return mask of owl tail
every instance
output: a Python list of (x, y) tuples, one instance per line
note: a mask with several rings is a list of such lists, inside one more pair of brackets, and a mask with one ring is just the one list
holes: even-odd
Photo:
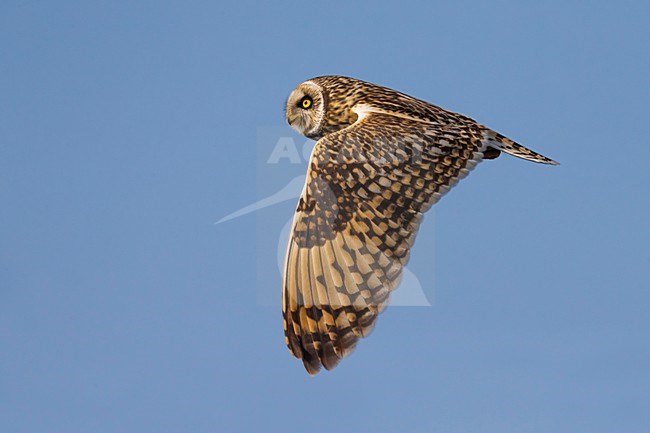
[(513, 141), (498, 133), (491, 130), (486, 130), (485, 135), (488, 144), (488, 148), (493, 148), (519, 158), (538, 163), (554, 165), (558, 165), (559, 163), (551, 159), (533, 151)]

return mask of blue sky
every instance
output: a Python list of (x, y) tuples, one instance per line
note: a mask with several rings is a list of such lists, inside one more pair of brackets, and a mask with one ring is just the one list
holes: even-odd
[[(650, 39), (648, 2), (464, 2), (295, 4), (231, 2), (59, 2), (4, 0), (0, 6), (0, 428), (7, 432), (112, 432), (195, 433), (226, 431), (395, 432), (644, 432), (650, 424), (650, 342), (649, 163)], [(281, 183), (304, 170), (306, 164), (260, 173), (259, 161), (270, 151), (259, 138), (260, 130), (296, 138), (283, 121), (283, 100), (298, 82), (322, 74), (343, 74), (389, 86), (467, 115), (563, 163), (558, 167), (545, 167), (506, 157), (484, 163), (430, 211), (421, 230), (408, 267), (420, 278), (432, 307), (389, 307), (372, 335), (334, 371), (310, 378), (284, 348), (279, 306), (260, 302), (259, 293), (280, 293), (280, 275), (260, 272), (274, 265), (276, 256), (260, 238), (277, 235), (295, 206), (292, 201), (215, 226), (215, 221), (265, 195), (266, 175)]]

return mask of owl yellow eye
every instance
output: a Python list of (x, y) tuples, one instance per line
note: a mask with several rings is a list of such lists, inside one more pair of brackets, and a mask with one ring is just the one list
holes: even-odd
[(311, 107), (312, 107), (313, 102), (311, 98), (307, 96), (306, 96), (304, 97), (303, 97), (300, 103), (300, 106), (304, 109), (308, 109)]

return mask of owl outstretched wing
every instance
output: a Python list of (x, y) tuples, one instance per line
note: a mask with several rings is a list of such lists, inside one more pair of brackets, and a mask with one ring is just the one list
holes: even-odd
[(286, 344), (293, 355), (301, 359), (310, 375), (317, 373), (322, 366), (329, 370), (335, 367), (341, 358), (353, 350), (359, 338), (369, 334), (378, 315), (386, 305), (391, 292), (398, 284), (423, 215), (433, 204), (484, 158), (494, 154), (494, 147), (490, 146), (495, 134), (472, 121), (442, 124), (385, 112), (359, 110), (359, 119), (350, 126), (321, 138), (316, 144), (309, 163), (306, 183), (298, 204), (288, 244), (283, 281), (283, 318)]

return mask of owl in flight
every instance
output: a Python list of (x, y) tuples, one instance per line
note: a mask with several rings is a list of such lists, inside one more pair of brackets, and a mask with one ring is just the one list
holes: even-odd
[(329, 370), (354, 349), (358, 339), (369, 334), (379, 313), (385, 308), (390, 294), (397, 286), (424, 213), (483, 159), (495, 159), (503, 152), (534, 162), (555, 165), (555, 161), (526, 148), (469, 118), (390, 89), (355, 79), (341, 76), (322, 76), (305, 81), (293, 90), (286, 103), (286, 119), (291, 126), (306, 137), (317, 140), (308, 164), (306, 180), (294, 217), (285, 259), (282, 294), (283, 319), (286, 344), (293, 355), (302, 360), (308, 373), (314, 375), (323, 367)]

